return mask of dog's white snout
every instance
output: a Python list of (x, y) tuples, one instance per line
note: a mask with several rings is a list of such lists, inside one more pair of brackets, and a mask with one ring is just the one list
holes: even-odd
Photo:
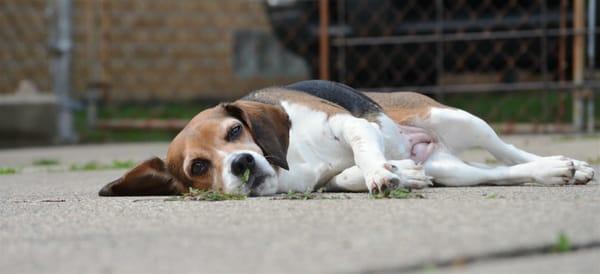
[(256, 166), (256, 162), (254, 158), (255, 157), (248, 153), (242, 153), (238, 155), (232, 160), (231, 166), (231, 170), (233, 174), (237, 176), (241, 176), (247, 172), (247, 171), (252, 172), (254, 172)]
[[(224, 159), (224, 168), (222, 173), (225, 191), (229, 193), (248, 193), (251, 191), (260, 191), (261, 188), (269, 187), (270, 181), (276, 181), (276, 172), (263, 155), (250, 150), (240, 150), (229, 154)], [(256, 181), (256, 185), (252, 182)]]

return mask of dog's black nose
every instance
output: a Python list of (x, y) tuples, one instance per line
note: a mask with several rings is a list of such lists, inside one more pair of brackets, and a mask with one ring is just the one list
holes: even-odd
[(252, 155), (247, 153), (244, 153), (239, 155), (232, 161), (231, 168), (233, 174), (238, 176), (243, 174), (247, 169), (251, 171), (253, 171), (255, 166), (255, 161)]

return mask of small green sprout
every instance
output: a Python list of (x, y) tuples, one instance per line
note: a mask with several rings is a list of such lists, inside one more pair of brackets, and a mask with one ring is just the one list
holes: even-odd
[(570, 241), (567, 235), (563, 232), (561, 232), (558, 236), (558, 238), (556, 242), (552, 247), (552, 251), (557, 253), (561, 253), (570, 251), (572, 248)]
[(163, 201), (214, 201), (235, 200), (242, 200), (246, 199), (246, 195), (240, 194), (234, 194), (222, 193), (218, 191), (212, 190), (201, 190), (190, 187), (188, 193), (184, 193), (183, 195), (179, 196), (169, 197)]

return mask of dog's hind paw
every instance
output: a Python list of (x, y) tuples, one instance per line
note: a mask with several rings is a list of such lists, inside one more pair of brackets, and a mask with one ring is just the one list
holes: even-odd
[(535, 161), (525, 164), (524, 164), (536, 182), (547, 185), (560, 185), (573, 184), (575, 172), (576, 171), (575, 166), (572, 160), (563, 156), (552, 156), (550, 157), (545, 157)]
[(593, 180), (595, 175), (596, 175), (596, 172), (591, 165), (586, 162), (582, 161), (576, 160), (571, 159), (574, 165), (575, 169), (575, 173), (573, 177), (572, 183), (574, 184), (581, 185), (586, 184)]

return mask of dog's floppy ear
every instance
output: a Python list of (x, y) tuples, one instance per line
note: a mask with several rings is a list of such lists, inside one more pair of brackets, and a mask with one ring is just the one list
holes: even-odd
[(228, 114), (240, 120), (249, 128), (256, 143), (262, 150), (267, 160), (272, 164), (285, 169), (289, 169), (286, 158), (289, 141), (289, 130), (291, 126), (288, 116), (280, 106), (267, 104), (258, 102), (246, 101), (236, 101), (235, 103), (222, 104)]
[(170, 174), (167, 169), (164, 162), (159, 158), (156, 157), (145, 161), (140, 164), (115, 181), (109, 183), (102, 188), (99, 193), (100, 196), (130, 196), (153, 195), (176, 195), (185, 192), (185, 186)]

